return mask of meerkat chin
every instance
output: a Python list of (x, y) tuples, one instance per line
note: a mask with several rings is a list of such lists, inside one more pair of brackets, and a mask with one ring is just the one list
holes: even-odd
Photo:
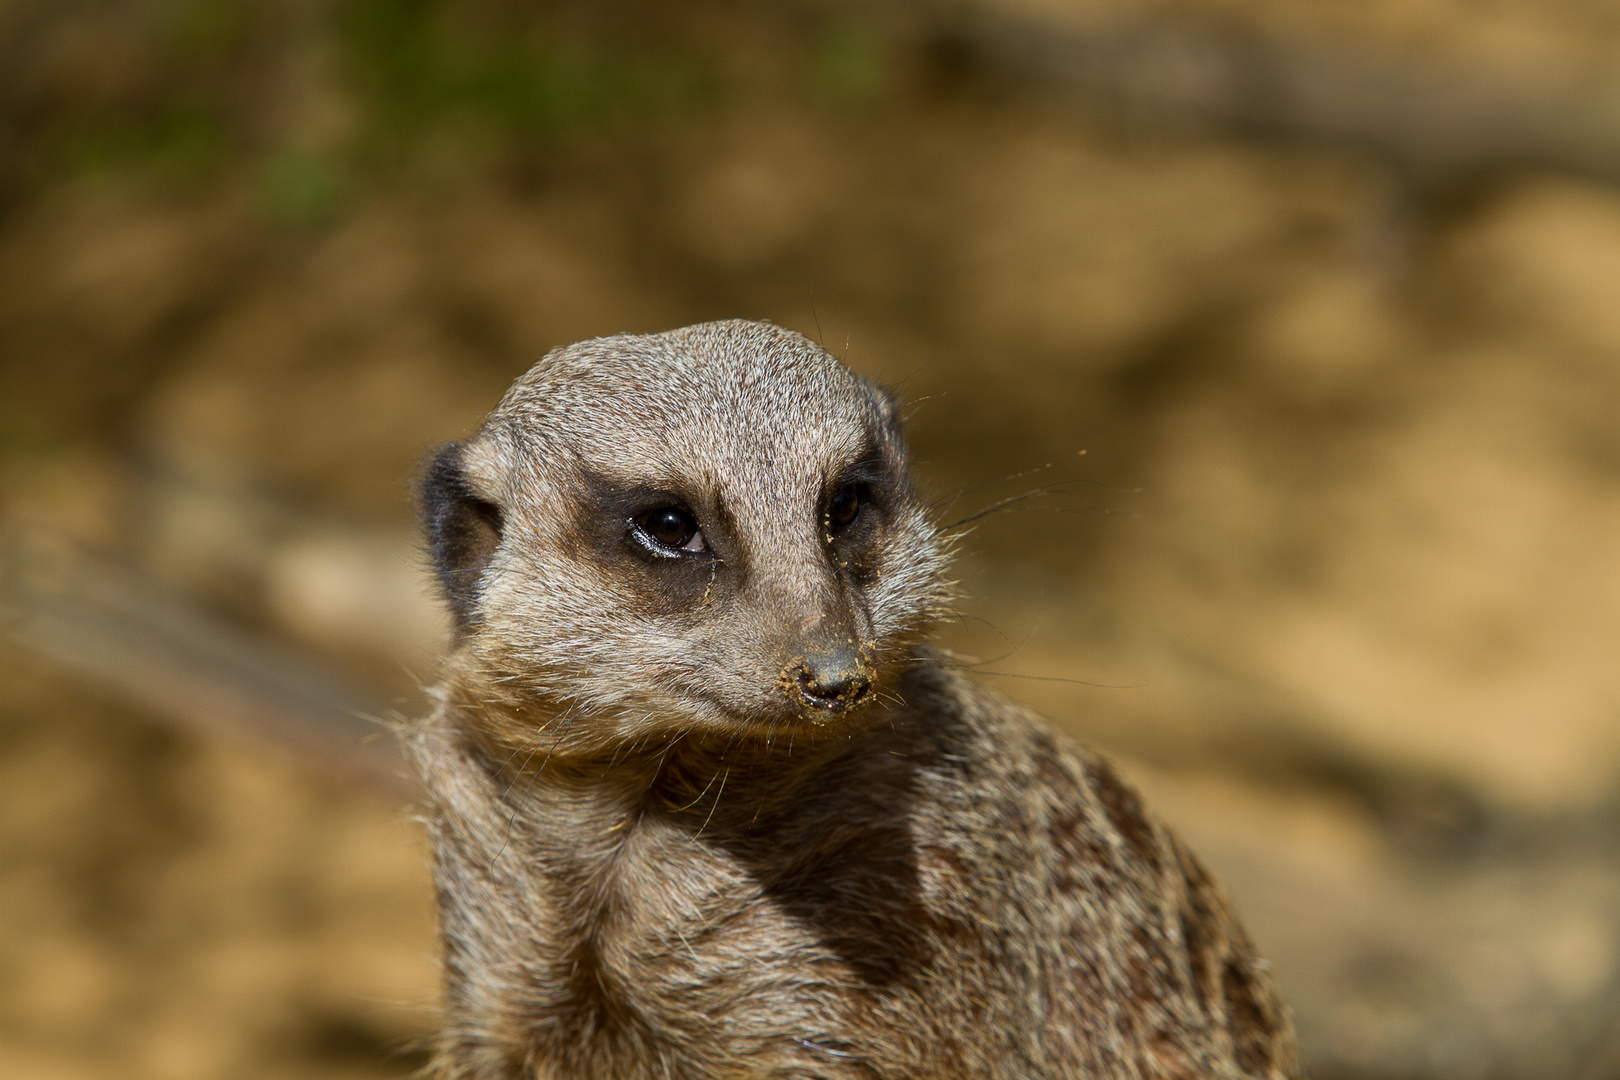
[(895, 399), (795, 332), (733, 320), (653, 335), (599, 338), (552, 352), (515, 383), (475, 435), (440, 451), (420, 483), (430, 556), (456, 628), (436, 711), (408, 737), (427, 785), (446, 973), (439, 1075), (456, 1078), (960, 1077), (985, 1078), (1293, 1077), (1301, 1074), (1288, 1014), (1217, 884), (1103, 760), (1054, 736), (1040, 720), (941, 664), (926, 647), (928, 626), (947, 610), (946, 547), (911, 484)]

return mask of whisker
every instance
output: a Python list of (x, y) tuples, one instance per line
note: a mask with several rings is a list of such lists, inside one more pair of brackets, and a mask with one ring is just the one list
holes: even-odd
[(997, 663), (1016, 655), (1028, 644), (1038, 630), (1038, 626), (1030, 630), (1023, 640), (1003, 654), (984, 660), (976, 660), (969, 664), (955, 663), (945, 657), (941, 657), (939, 662), (944, 666), (951, 667), (961, 670), (977, 670), (979, 665)]
[(1046, 471), (1054, 467), (1053, 463), (1049, 462), (1043, 465), (1013, 473), (1000, 478), (963, 485), (950, 494), (948, 498), (942, 497), (935, 501), (935, 509), (940, 513), (944, 513), (965, 495), (978, 491), (994, 487)]
[[(520, 807), (514, 804), (508, 817), (501, 847), (491, 860), (490, 865), (492, 869), (499, 862), (510, 843), (515, 827), (516, 818), (520, 811)], [(533, 755), (538, 749), (538, 736), (535, 737), (535, 750), (532, 750), (519, 771), (519, 775), (533, 759)], [(501, 798), (504, 802), (506, 797), (516, 785), (518, 777), (514, 776), (502, 794)]]
[(711, 775), (709, 781), (701, 792), (689, 803), (684, 806), (678, 807), (675, 812), (683, 812), (690, 809), (701, 801), (713, 785), (715, 780), (715, 776)]
[(1133, 518), (1144, 517), (1140, 512), (1120, 510), (1113, 508), (1090, 505), (1081, 507), (1049, 506), (1016, 506), (1004, 508), (995, 512), (1007, 512), (1085, 513), (1100, 516), (1117, 516)]
[(1003, 498), (976, 512), (958, 520), (940, 527), (940, 531), (947, 532), (957, 529), (964, 525), (1034, 499), (1056, 494), (1068, 494), (1060, 489), (1083, 481), (1063, 481)]
[(703, 823), (694, 834), (694, 838), (700, 836), (712, 819), (724, 790), (731, 769), (728, 765), (721, 776), (720, 785), (713, 800), (708, 814)]
[(1004, 641), (1011, 643), (1011, 639), (998, 627), (987, 619), (980, 616), (954, 609), (949, 609), (948, 616), (957, 620), (971, 620), (982, 624), (993, 632)]
[[(556, 730), (546, 754), (536, 772), (543, 773), (550, 760), (566, 729), (579, 714), (577, 710), (567, 714)], [(508, 822), (508, 831), (501, 848), (492, 861), (492, 865), (500, 859), (509, 844), (518, 810), (516, 806)], [(520, 773), (526, 771), (533, 760), (534, 755), (538, 750), (538, 746), (531, 752), (521, 768)], [(516, 784), (516, 777), (512, 783)], [(511, 790), (510, 784), (507, 790)]]
[(1154, 684), (1109, 684), (1073, 678), (993, 671), (986, 671), (973, 666), (972, 670), (977, 674), (1000, 677), (1020, 678), (1028, 680), (1039, 681), (1061, 682), (1098, 688), (1115, 689), (1148, 689)]

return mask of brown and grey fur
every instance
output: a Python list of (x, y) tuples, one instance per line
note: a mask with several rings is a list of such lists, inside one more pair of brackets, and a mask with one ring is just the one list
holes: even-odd
[[(443, 450), (422, 484), (430, 547), (458, 628), (435, 713), (411, 735), (429, 790), (446, 978), (440, 1074), (456, 1078), (1008, 1078), (1291, 1077), (1300, 1073), (1286, 1010), (1217, 885), (1103, 760), (1056, 737), (1037, 719), (936, 661), (923, 635), (947, 602), (942, 544), (913, 492), (892, 399), (802, 337), (769, 324), (725, 321), (652, 336), (597, 339), (551, 353), (515, 384), (475, 436)], [(651, 510), (680, 507), (702, 532), (702, 551), (657, 552), (634, 533)], [(832, 499), (851, 489), (859, 498), (853, 523), (835, 524)]]

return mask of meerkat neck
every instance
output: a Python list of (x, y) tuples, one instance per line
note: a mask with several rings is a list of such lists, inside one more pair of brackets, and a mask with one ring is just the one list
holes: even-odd
[[(925, 733), (896, 712), (893, 722), (853, 729), (842, 736), (792, 746), (710, 745), (691, 737), (590, 764), (576, 760), (521, 770), (482, 749), (451, 708), (418, 751), (431, 766), (429, 780), (435, 802), (441, 916), (461, 994), (512, 981), (511, 957), (523, 956), (523, 977), (536, 984), (584, 987), (537, 1006), (536, 1031), (562, 1033), (591, 1029), (606, 1017), (635, 1018), (658, 1008), (638, 982), (635, 958), (680, 945), (679, 927), (693, 925), (694, 912), (745, 907), (758, 894), (835, 867), (846, 877), (876, 874), (900, 857), (915, 747)], [(851, 821), (874, 838), (850, 840)], [(798, 853), (781, 868), (774, 861), (785, 853)]]
[(899, 710), (888, 710), (881, 721), (821, 738), (788, 737), (778, 740), (707, 739), (690, 734), (673, 737), (661, 746), (636, 748), (584, 759), (549, 760), (542, 768), (520, 756), (490, 774), (503, 803), (532, 823), (536, 833), (561, 851), (593, 850), (597, 838), (610, 837), (613, 845), (651, 825), (684, 830), (698, 838), (713, 838), (739, 829), (752, 830), (801, 799), (806, 791), (820, 786), (832, 762), (867, 751), (874, 742), (898, 740)]
[[(863, 724), (814, 738), (790, 732), (775, 740), (706, 738), (688, 731), (656, 745), (639, 745), (587, 756), (552, 754), (546, 739), (491, 738), (467, 707), (450, 702), (426, 730), (417, 752), (446, 820), (479, 823), (462, 839), (470, 856), (486, 864), (494, 878), (522, 878), (538, 866), (583, 886), (591, 880), (603, 885), (655, 835), (664, 842), (724, 847), (737, 838), (763, 835), (781, 821), (796, 820), (805, 801), (833, 796), (849, 761), (884, 749), (903, 756), (920, 735), (904, 704), (885, 704)], [(464, 765), (448, 771), (437, 766), (454, 757)]]

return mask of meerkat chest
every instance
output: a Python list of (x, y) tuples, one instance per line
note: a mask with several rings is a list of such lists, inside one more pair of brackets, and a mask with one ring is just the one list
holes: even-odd
[(644, 1042), (684, 1058), (692, 1075), (749, 1075), (763, 1063), (806, 1070), (802, 1075), (841, 1076), (849, 1062), (852, 969), (847, 957), (811, 922), (772, 892), (772, 877), (751, 864), (753, 856), (678, 829), (646, 824), (625, 838), (610, 860), (596, 868), (589, 896), (554, 894), (549, 986), (536, 1031), (560, 1047), (611, 1031), (620, 1046)]

